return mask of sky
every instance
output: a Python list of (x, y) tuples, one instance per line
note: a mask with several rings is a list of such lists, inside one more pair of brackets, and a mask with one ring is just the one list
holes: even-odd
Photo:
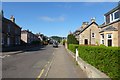
[(4, 17), (5, 17), (9, 19), (11, 15), (14, 15), (16, 24), (23, 28), (22, 29), (22, 30), (26, 29), (26, 30), (28, 29), (34, 33), (39, 33), (39, 32), (49, 37), (52, 36), (57, 36), (66, 37), (70, 31), (74, 32), (77, 29), (83, 24), (81, 23), (86, 21), (90, 22), (90, 19), (94, 17), (96, 18), (96, 21), (99, 25), (103, 23), (104, 21), (104, 14), (110, 10), (117, 6), (118, 3), (116, 2), (3, 2), (2, 4), (2, 8), (4, 12)]

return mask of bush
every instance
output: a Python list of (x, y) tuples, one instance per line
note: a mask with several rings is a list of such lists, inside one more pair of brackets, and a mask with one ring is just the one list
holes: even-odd
[(73, 34), (69, 34), (67, 37), (67, 44), (78, 44), (79, 43)]
[[(79, 55), (83, 60), (92, 65), (98, 69), (103, 72), (107, 75), (112, 78), (120, 78), (120, 67), (119, 69), (120, 65), (119, 59), (120, 55), (120, 48), (116, 47), (112, 47), (98, 46), (78, 46)], [(69, 49), (73, 52), (75, 52), (75, 49), (76, 45), (72, 45), (74, 44), (70, 45), (69, 44)]]
[(74, 54), (76, 50), (77, 47), (78, 49), (78, 45), (73, 44), (69, 44), (68, 49), (72, 51)]
[(32, 41), (31, 44), (35, 44), (36, 45), (41, 44), (41, 41)]

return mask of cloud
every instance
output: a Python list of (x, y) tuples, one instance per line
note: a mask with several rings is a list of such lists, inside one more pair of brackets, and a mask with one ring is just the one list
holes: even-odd
[(65, 17), (61, 16), (55, 18), (55, 17), (43, 16), (39, 18), (41, 19), (41, 20), (49, 22), (57, 22), (55, 21), (60, 22), (61, 22), (65, 21)]

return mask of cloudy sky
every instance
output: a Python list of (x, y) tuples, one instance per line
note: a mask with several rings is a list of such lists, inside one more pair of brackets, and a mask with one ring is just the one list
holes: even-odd
[(90, 22), (90, 19), (93, 17), (97, 18), (96, 19), (96, 21), (99, 25), (103, 23), (104, 21), (104, 14), (110, 10), (117, 6), (118, 3), (116, 2), (4, 2), (3, 1), (2, 6), (4, 12), (4, 16), (9, 19), (11, 15), (14, 15), (16, 20), (16, 23), (24, 29), (28, 29), (34, 33), (35, 33), (39, 32), (44, 34), (48, 36), (58, 35), (59, 36), (68, 36), (66, 35), (70, 32), (68, 31), (72, 31), (72, 32), (79, 28), (82, 24), (82, 22), (86, 21)]

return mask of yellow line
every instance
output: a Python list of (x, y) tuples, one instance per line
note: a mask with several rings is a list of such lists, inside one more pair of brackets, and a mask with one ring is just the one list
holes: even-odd
[(42, 75), (44, 71), (44, 70), (43, 68), (36, 80), (39, 80)]

